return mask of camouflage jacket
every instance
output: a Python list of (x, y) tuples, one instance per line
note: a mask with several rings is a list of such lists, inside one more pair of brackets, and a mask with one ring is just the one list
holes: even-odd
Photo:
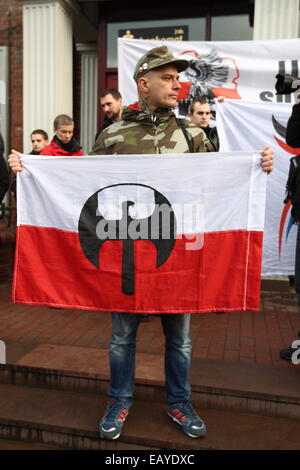
[[(94, 155), (113, 154), (134, 154), (177, 153), (189, 153), (189, 148), (187, 142), (182, 130), (177, 124), (175, 114), (169, 110), (157, 110), (154, 112), (147, 110), (140, 110), (134, 105), (123, 109), (122, 120), (113, 124), (104, 130), (98, 137), (94, 145), (90, 154)], [(199, 152), (214, 151), (214, 147), (208, 139), (204, 131), (190, 121), (184, 120), (185, 126), (190, 138), (193, 142), (193, 147), (195, 152)]]

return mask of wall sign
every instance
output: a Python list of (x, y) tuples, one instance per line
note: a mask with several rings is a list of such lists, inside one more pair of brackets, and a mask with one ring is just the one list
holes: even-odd
[(188, 26), (175, 26), (173, 27), (160, 27), (152, 28), (130, 29), (126, 29), (119, 30), (119, 37), (127, 39), (145, 39), (167, 41), (179, 41), (188, 40)]

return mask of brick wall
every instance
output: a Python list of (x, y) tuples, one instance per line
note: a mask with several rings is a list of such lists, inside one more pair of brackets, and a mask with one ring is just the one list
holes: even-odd
[(0, 0), (0, 46), (9, 46), (9, 82), (8, 86), (9, 102), (9, 148), (22, 149), (23, 141), (23, 109), (22, 70), (22, 0)]

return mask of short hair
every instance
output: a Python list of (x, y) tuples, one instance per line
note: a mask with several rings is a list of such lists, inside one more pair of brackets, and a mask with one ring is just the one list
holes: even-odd
[(45, 139), (43, 140), (48, 140), (48, 136), (47, 132), (41, 129), (37, 129), (33, 131), (32, 131), (30, 135), (30, 139), (32, 136), (32, 135), (36, 134), (43, 135), (41, 136)]
[(111, 94), (115, 100), (123, 99), (119, 91), (115, 88), (108, 88), (101, 93), (100, 98), (103, 98), (108, 95)]
[(74, 127), (74, 120), (69, 116), (65, 114), (60, 114), (62, 115), (58, 115), (54, 120), (54, 121), (53, 125), (55, 131), (56, 130), (61, 126), (69, 125), (73, 125)]
[(201, 98), (199, 99), (198, 99), (194, 101), (190, 104), (189, 111), (190, 114), (193, 114), (195, 109), (195, 104), (198, 103), (201, 105), (205, 104), (209, 104), (210, 106), (210, 104), (206, 99), (202, 98)]

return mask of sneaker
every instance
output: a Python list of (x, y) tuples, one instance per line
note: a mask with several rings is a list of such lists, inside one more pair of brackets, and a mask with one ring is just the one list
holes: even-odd
[(197, 415), (190, 402), (186, 402), (184, 403), (180, 403), (169, 405), (168, 410), (168, 416), (171, 418), (181, 426), (184, 433), (191, 437), (195, 438), (203, 436), (206, 432), (206, 428), (205, 424), (201, 418)]
[(108, 439), (116, 439), (120, 436), (123, 424), (128, 414), (129, 406), (112, 399), (108, 403), (105, 414), (100, 422), (99, 428), (100, 430), (100, 437)]

